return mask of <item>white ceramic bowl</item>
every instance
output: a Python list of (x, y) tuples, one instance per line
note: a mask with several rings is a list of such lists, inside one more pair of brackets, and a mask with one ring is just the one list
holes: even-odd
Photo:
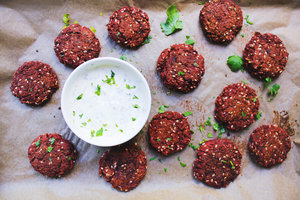
[(91, 144), (104, 147), (119, 145), (129, 140), (138, 134), (145, 124), (150, 112), (151, 104), (151, 96), (149, 87), (147, 81), (139, 71), (132, 65), (120, 59), (109, 57), (103, 57), (90, 60), (77, 67), (70, 75), (66, 81), (62, 91), (61, 100), (61, 107), (63, 116), (70, 129), (81, 139)]

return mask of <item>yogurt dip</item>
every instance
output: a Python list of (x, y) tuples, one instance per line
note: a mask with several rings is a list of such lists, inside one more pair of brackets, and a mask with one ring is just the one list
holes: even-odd
[(61, 102), (62, 112), (66, 122), (72, 131), (80, 138), (89, 143), (99, 146), (114, 146), (128, 141), (138, 133), (144, 125), (149, 115), (151, 104), (151, 96), (149, 87), (144, 77), (135, 67), (124, 61), (114, 58), (99, 58), (86, 62), (74, 70), (67, 80), (63, 89)]

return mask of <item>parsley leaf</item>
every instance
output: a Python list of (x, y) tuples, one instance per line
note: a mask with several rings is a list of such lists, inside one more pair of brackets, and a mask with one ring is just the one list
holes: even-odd
[(73, 116), (77, 115), (76, 114), (74, 110), (73, 112)]
[(244, 39), (244, 34), (240, 34), (242, 38), (243, 37)]
[(78, 117), (82, 118), (83, 114), (84, 113), (78, 115), (80, 116)]
[(137, 87), (135, 86), (130, 87), (130, 85), (128, 84), (126, 84), (126, 88), (129, 89), (135, 89)]
[(198, 127), (198, 129), (200, 132), (204, 132), (205, 130), (205, 126), (202, 124), (201, 123)]
[(249, 19), (249, 15), (246, 15), (245, 19), (248, 24), (253, 25), (253, 21), (252, 23)]
[(187, 39), (185, 43), (188, 45), (194, 45), (195, 43), (196, 42), (192, 39), (190, 39), (190, 36), (186, 36), (186, 40)]
[(83, 93), (82, 93), (75, 99), (78, 100), (82, 99)]
[(92, 130), (91, 133), (91, 137), (94, 137), (95, 131), (96, 130)]
[(135, 104), (132, 106), (135, 108), (139, 108), (139, 105)]
[(233, 56), (229, 56), (227, 60), (227, 64), (231, 70), (232, 72), (236, 72), (243, 69), (243, 61), (241, 57), (237, 55), (231, 55)]
[(115, 77), (114, 79), (115, 74), (111, 69), (111, 77), (109, 78), (106, 74), (106, 80), (101, 80), (104, 82), (110, 85), (115, 84)]
[(194, 151), (199, 148), (199, 145), (196, 146), (191, 143), (190, 142), (188, 146), (192, 148)]
[(256, 121), (257, 121), (261, 118), (262, 114), (262, 111), (259, 111), (257, 115), (256, 116), (255, 122)]
[(136, 121), (136, 118), (132, 117), (132, 121)]
[(180, 162), (180, 164), (182, 167), (186, 167), (187, 165), (184, 163)]
[(184, 72), (180, 71), (178, 72), (178, 76), (184, 76), (186, 74)]
[(142, 43), (142, 45), (150, 43), (150, 42), (152, 38), (152, 36), (148, 36), (146, 40)]
[(159, 107), (159, 112), (160, 114), (165, 112), (166, 110), (164, 109), (170, 107), (166, 105), (163, 105)]
[(138, 98), (135, 94), (132, 99), (138, 99)]
[(69, 26), (70, 22), (70, 19), (69, 14), (64, 14), (63, 19), (64, 24), (65, 24), (64, 28), (67, 28), (65, 27)]
[(166, 12), (168, 17), (166, 21), (167, 22), (162, 22), (160, 25), (162, 30), (165, 34), (167, 36), (171, 34), (176, 30), (180, 30), (183, 29), (183, 25), (182, 21), (179, 21), (179, 13), (174, 4), (172, 4), (167, 10)]
[(152, 157), (148, 160), (151, 161), (152, 161), (156, 159), (156, 157)]
[(96, 95), (100, 96), (101, 88), (101, 86), (99, 85), (97, 85), (97, 89), (95, 93)]
[(272, 79), (268, 77), (266, 78), (264, 83), (265, 87), (268, 87), (270, 84), (272, 80), (270, 80)]
[(211, 121), (211, 117), (208, 117), (208, 121), (207, 119), (204, 124), (208, 126), (211, 126), (212, 125)]
[(213, 137), (212, 133), (207, 133), (207, 137), (209, 138), (213, 138)]
[(280, 89), (280, 85), (276, 83), (274, 85), (270, 87), (270, 92), (267, 94), (271, 96), (270, 100), (268, 100), (268, 102), (272, 101), (278, 93), (279, 89)]
[(189, 116), (193, 114), (191, 111), (187, 111), (184, 113), (182, 114), (186, 117)]
[(164, 172), (166, 173), (167, 172), (167, 168), (164, 168)]

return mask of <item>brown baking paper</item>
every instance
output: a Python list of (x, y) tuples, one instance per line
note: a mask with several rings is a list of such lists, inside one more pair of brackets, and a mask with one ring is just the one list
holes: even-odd
[[(11, 1), (0, 1), (0, 107), (1, 111), (0, 126), (0, 199), (141, 199), (262, 199), (295, 200), (300, 198), (300, 156), (299, 135), (300, 63), (300, 2), (296, 0), (268, 1), (253, 0), (251, 5), (245, 0), (237, 2), (242, 8), (244, 17), (247, 13), (253, 25), (245, 25), (233, 42), (226, 46), (214, 45), (206, 40), (199, 25), (199, 11), (204, 6), (192, 1), (177, 1), (176, 5), (180, 12), (180, 18), (183, 22), (183, 29), (167, 37), (161, 30), (160, 23), (166, 20), (166, 9), (173, 2), (164, 0), (140, 1), (127, 0), (113, 1), (98, 0), (92, 1)], [(62, 16), (69, 12), (72, 22), (77, 20), (82, 25), (95, 28), (102, 47), (100, 57), (110, 56), (118, 58), (124, 54), (130, 62), (143, 73), (153, 92), (151, 113), (142, 133), (134, 138), (146, 153), (148, 161), (148, 169), (146, 177), (136, 189), (127, 193), (119, 192), (103, 179), (98, 176), (98, 160), (106, 149), (87, 144), (72, 133), (64, 121), (60, 108), (60, 99), (63, 86), (72, 69), (66, 67), (60, 63), (53, 50), (54, 40), (63, 27)], [(192, 175), (192, 163), (196, 157), (194, 151), (189, 147), (174, 155), (164, 158), (151, 149), (148, 144), (147, 131), (149, 121), (158, 111), (158, 107), (163, 104), (169, 106), (168, 110), (173, 110), (179, 112), (192, 111), (193, 115), (187, 118), (195, 132), (192, 136), (192, 143), (197, 144), (210, 131), (217, 137), (210, 126), (203, 135), (197, 130), (197, 126), (209, 117), (213, 117), (215, 98), (227, 84), (244, 81), (256, 90), (261, 104), (262, 118), (251, 125), (249, 129), (238, 133), (223, 134), (227, 137), (236, 142), (243, 156), (241, 174), (227, 188), (219, 189), (211, 188), (195, 180)], [(273, 101), (268, 102), (267, 91), (263, 90), (263, 83), (254, 79), (246, 72), (232, 73), (226, 64), (227, 57), (234, 54), (241, 55), (245, 46), (255, 31), (270, 32), (279, 36), (283, 41), (290, 55), (286, 69), (276, 81), (281, 87), (278, 94)], [(205, 74), (199, 87), (191, 93), (181, 94), (170, 91), (163, 86), (156, 71), (156, 62), (162, 50), (176, 43), (184, 43), (188, 34), (195, 42), (195, 47), (205, 58)], [(80, 154), (73, 171), (68, 175), (59, 179), (46, 178), (33, 170), (27, 157), (27, 150), (34, 138), (41, 134), (58, 132), (74, 143)], [(43, 107), (31, 107), (20, 103), (18, 99), (12, 95), (9, 86), (15, 71), (24, 61), (37, 60), (50, 64), (59, 76), (60, 88)], [(292, 147), (285, 162), (271, 169), (263, 169), (254, 164), (249, 158), (246, 147), (250, 133), (260, 125), (276, 123), (286, 129), (291, 136)], [(113, 11), (126, 5), (140, 7), (149, 15), (152, 30), (150, 34), (153, 38), (150, 43), (142, 46), (136, 50), (123, 49), (109, 38), (106, 25)], [(187, 166), (183, 168), (177, 160), (178, 155)], [(148, 159), (154, 157), (161, 158), (162, 162)], [(241, 37), (242, 32), (245, 36)]]

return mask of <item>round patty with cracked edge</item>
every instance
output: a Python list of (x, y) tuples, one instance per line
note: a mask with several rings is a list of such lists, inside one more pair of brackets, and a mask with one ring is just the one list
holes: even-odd
[(201, 9), (199, 18), (202, 29), (207, 38), (213, 42), (223, 44), (230, 43), (241, 29), (243, 24), (243, 17), (241, 8), (232, 1), (230, 0), (212, 0), (207, 3), (205, 3), (204, 7)]
[(189, 124), (186, 117), (185, 117), (180, 113), (172, 111), (166, 111), (166, 112), (155, 115), (151, 121), (149, 127), (149, 136), (150, 144), (159, 152), (163, 155), (166, 156), (182, 150), (188, 145), (191, 139), (191, 133)]
[(252, 159), (262, 167), (269, 168), (282, 163), (287, 157), (287, 155), (291, 148), (291, 143), (289, 135), (287, 134), (285, 130), (277, 126), (273, 125), (262, 125), (253, 131), (253, 132), (250, 136), (248, 144), (248, 150)]
[(107, 25), (109, 36), (117, 43), (125, 47), (134, 48), (140, 46), (147, 39), (148, 35), (151, 30), (148, 16), (145, 12), (138, 8), (134, 7), (128, 7), (126, 6), (116, 11), (110, 16), (110, 20)]
[(160, 55), (157, 62), (157, 70), (159, 73), (164, 85), (170, 89), (181, 92), (185, 93), (189, 92), (197, 87), (200, 83), (203, 76), (205, 72), (204, 63), (204, 59), (201, 54), (200, 54), (194, 49), (192, 45), (180, 44), (176, 44), (168, 48), (163, 51)]
[(10, 87), (12, 94), (20, 99), (21, 103), (32, 105), (40, 105), (47, 100), (50, 99), (54, 92), (59, 88), (59, 84), (57, 75), (52, 69), (50, 65), (37, 61), (31, 61), (27, 62), (24, 62), (17, 70), (14, 74), (13, 80)]
[(117, 190), (126, 192), (131, 190), (137, 187), (145, 176), (147, 171), (147, 162), (145, 154), (136, 144), (124, 144), (120, 146), (114, 147), (107, 151), (103, 154), (99, 161), (99, 175), (104, 177), (105, 180), (111, 184), (113, 188), (117, 189)]
[(222, 124), (226, 126), (227, 129), (234, 131), (239, 131), (246, 128), (254, 122), (257, 115), (260, 103), (255, 90), (243, 83), (237, 83), (226, 86), (221, 93), (216, 99), (215, 106), (215, 119)]
[(78, 24), (72, 24), (61, 31), (61, 32), (54, 41), (55, 45), (54, 48), (56, 55), (62, 64), (72, 68), (76, 68), (81, 64), (91, 59), (96, 58), (99, 56), (101, 48), (100, 43), (93, 32), (89, 28), (82, 26)]
[(77, 157), (77, 151), (73, 144), (69, 141), (65, 139), (60, 135), (56, 133), (53, 134), (49, 133), (41, 135), (34, 140), (28, 149), (28, 157), (32, 166), (34, 170), (48, 177), (58, 178), (66, 174), (71, 171), (75, 164)]
[(244, 65), (246, 70), (255, 77), (262, 80), (269, 78), (273, 79), (278, 77), (285, 69), (288, 59), (289, 54), (286, 49), (283, 43), (278, 36), (268, 33), (262, 34), (256, 31), (254, 35), (251, 39), (247, 44), (243, 52)]
[(242, 156), (237, 147), (234, 143), (227, 139), (215, 139), (204, 142), (197, 150), (197, 154), (198, 158), (194, 161), (193, 166), (193, 174), (196, 179), (211, 187), (218, 188), (227, 187), (230, 183), (234, 181), (240, 173)]

